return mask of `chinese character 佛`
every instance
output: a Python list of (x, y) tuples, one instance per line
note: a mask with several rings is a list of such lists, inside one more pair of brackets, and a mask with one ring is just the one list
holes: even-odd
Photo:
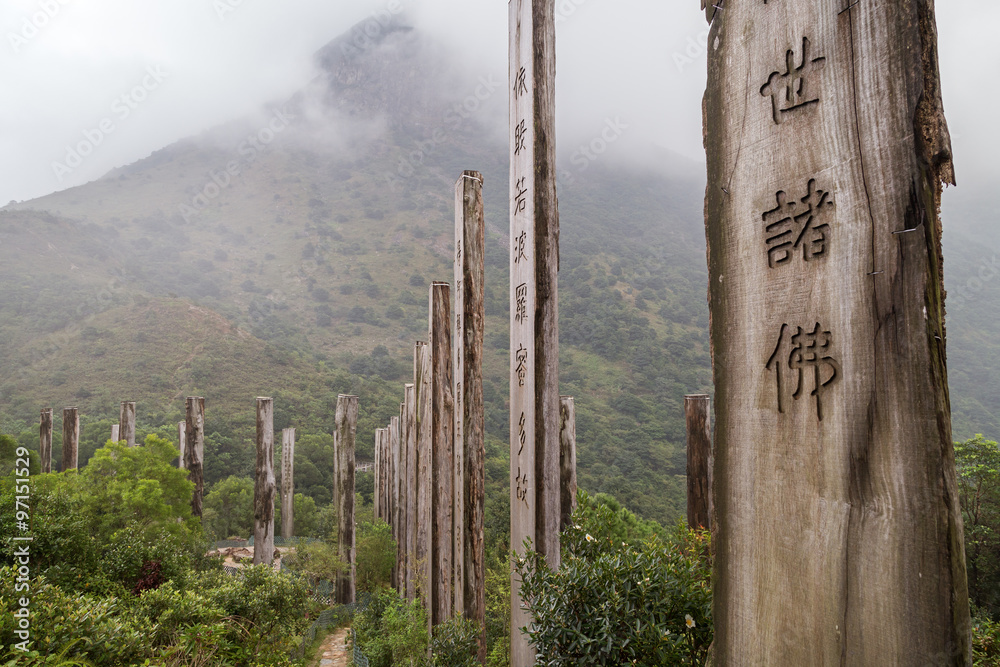
[(784, 121), (784, 114), (819, 101), (818, 95), (812, 93), (812, 87), (809, 83), (812, 74), (821, 70), (825, 64), (825, 57), (810, 58), (810, 40), (804, 36), (800, 64), (796, 67), (794, 50), (789, 49), (786, 53), (785, 73), (774, 71), (759, 92), (763, 97), (771, 97), (774, 122), (780, 124)]
[(829, 192), (817, 189), (815, 179), (808, 182), (806, 195), (800, 199), (788, 200), (786, 192), (782, 191), (776, 193), (777, 206), (762, 215), (765, 226), (765, 241), (768, 252), (768, 263), (771, 268), (790, 262), (797, 250), (801, 249), (803, 260), (807, 261), (825, 254), (829, 224), (825, 222), (827, 213), (832, 209), (834, 202)]
[(767, 370), (775, 370), (777, 378), (778, 413), (785, 413), (784, 397), (787, 385), (782, 371), (785, 367), (795, 379), (793, 397), (796, 401), (803, 396), (806, 383), (807, 370), (812, 369), (813, 388), (809, 395), (815, 397), (818, 420), (823, 420), (823, 393), (840, 378), (840, 364), (829, 354), (832, 336), (830, 331), (823, 331), (818, 322), (810, 332), (795, 326), (795, 334), (788, 335), (793, 329), (786, 324), (782, 325), (778, 343), (766, 366)]

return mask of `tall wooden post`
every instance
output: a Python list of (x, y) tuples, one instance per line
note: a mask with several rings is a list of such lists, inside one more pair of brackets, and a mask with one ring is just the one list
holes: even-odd
[(186, 469), (186, 422), (179, 422), (177, 426), (178, 428), (178, 438), (179, 456), (178, 465), (179, 469)]
[(39, 451), (41, 462), (41, 473), (51, 473), (53, 419), (53, 411), (50, 407), (41, 411), (40, 416), (39, 439)]
[(382, 518), (382, 467), (381, 436), (381, 429), (376, 429), (374, 436), (374, 445), (373, 450), (374, 456), (373, 477), (374, 481), (373, 492), (373, 516), (376, 518)]
[(358, 396), (339, 395), (337, 403), (334, 437), (335, 474), (334, 483), (334, 499), (337, 509), (337, 527), (336, 540), (338, 553), (342, 561), (348, 564), (348, 571), (340, 576), (337, 587), (337, 604), (350, 604), (356, 601), (355, 583), (356, 579), (355, 540), (355, 446), (358, 412)]
[(687, 433), (687, 523), (690, 528), (711, 529), (712, 492), (711, 478), (712, 472), (712, 445), (710, 415), (710, 397), (706, 395), (686, 395), (684, 404)]
[(404, 546), (405, 550), (405, 592), (407, 600), (414, 600), (416, 593), (415, 583), (417, 563), (415, 554), (416, 550), (417, 518), (417, 493), (418, 485), (417, 462), (417, 448), (416, 393), (414, 384), (405, 384), (404, 395), (402, 429), (403, 427), (402, 439), (405, 446), (406, 457), (405, 494), (405, 513), (406, 517)]
[(253, 564), (271, 564), (274, 557), (274, 509), (275, 479), (273, 467), (274, 443), (273, 414), (273, 398), (259, 396), (256, 400), (256, 456), (254, 502), (254, 555)]
[(402, 541), (400, 531), (400, 419), (397, 415), (390, 419), (390, 424), (388, 433), (391, 464), (390, 487), (390, 524), (392, 528), (392, 534), (397, 543), (397, 556), (395, 565), (393, 569), (393, 586), (398, 592), (402, 589), (400, 582), (401, 565), (403, 560), (402, 555)]
[(708, 41), (708, 85), (704, 103), (708, 174), (706, 212), (716, 400), (715, 459), (715, 665), (861, 665), (972, 664), (963, 538), (952, 444), (946, 364), (939, 208), (942, 183), (954, 183), (950, 143), (940, 97), (934, 4), (931, 0), (894, 0), (882, 3), (817, 0), (813, 2), (733, 2), (716, 9)]
[(426, 343), (418, 342), (415, 348), (415, 378), (417, 417), (417, 488), (416, 543), (417, 587), (422, 597), (430, 625), (434, 601), (434, 589), (432, 583), (432, 498), (435, 492), (433, 485), (432, 436), (432, 398), (431, 353)]
[(282, 537), (287, 540), (294, 536), (294, 466), (295, 428), (285, 428), (282, 433), (282, 468), (281, 491), (281, 527)]
[(120, 424), (111, 424), (111, 433), (110, 438), (112, 442), (120, 442), (121, 438), (120, 437)]
[(78, 408), (73, 407), (63, 409), (63, 438), (62, 461), (61, 471), (65, 471), (78, 468), (78, 450), (80, 433), (79, 414)]
[[(560, 493), (559, 489), (560, 415), (558, 384), (558, 320), (557, 289), (559, 221), (555, 184), (556, 173), (554, 107), (555, 62), (554, 0), (509, 0), (510, 55), (510, 281), (510, 353), (511, 539), (513, 548), (521, 553), (523, 540), (530, 539), (535, 550), (545, 556), (550, 567), (559, 567)], [(534, 655), (520, 629), (531, 621), (520, 605), (520, 582), (512, 574), (511, 605), (511, 666), (524, 667), (534, 664)]]
[(198, 517), (202, 516), (204, 486), (204, 474), (203, 470), (204, 450), (205, 399), (201, 397), (187, 397), (186, 402), (185, 443), (185, 467), (188, 471), (188, 479), (193, 482), (195, 486), (192, 499), (192, 514)]
[(565, 530), (572, 522), (572, 515), (577, 505), (577, 476), (576, 465), (577, 459), (576, 442), (575, 401), (573, 397), (563, 395), (560, 399), (560, 413), (561, 417), (560, 438), (560, 505), (561, 511), (560, 530)]
[(436, 626), (452, 617), (454, 598), (453, 588), (454, 480), (454, 407), (451, 342), (450, 289), (449, 283), (433, 282), (430, 287), (429, 318), (429, 344), (432, 371), (431, 448), (433, 464), (432, 500), (433, 524), (432, 532), (434, 605), (431, 622)]
[[(460, 596), (456, 596), (456, 611), (484, 628), (485, 624), (485, 558), (484, 535), (485, 473), (485, 422), (482, 369), (485, 311), (485, 230), (482, 173), (475, 171), (465, 171), (456, 183), (455, 262), (455, 423), (456, 461), (461, 465), (456, 467), (456, 517), (461, 517), (462, 531), (457, 531), (456, 554), (456, 581), (461, 583)], [(486, 663), (486, 634), (480, 634), (479, 662)]]
[(132, 447), (136, 446), (136, 434), (135, 430), (136, 408), (136, 403), (132, 401), (122, 401), (120, 411), (119, 434), (118, 439), (126, 441), (127, 446)]

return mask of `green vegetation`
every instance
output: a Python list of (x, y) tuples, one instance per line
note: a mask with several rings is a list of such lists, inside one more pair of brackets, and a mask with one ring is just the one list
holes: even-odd
[(997, 443), (979, 435), (955, 445), (956, 462), (958, 471), (960, 499), (963, 517), (970, 598), (980, 612), (994, 621), (1000, 621), (1000, 448)]

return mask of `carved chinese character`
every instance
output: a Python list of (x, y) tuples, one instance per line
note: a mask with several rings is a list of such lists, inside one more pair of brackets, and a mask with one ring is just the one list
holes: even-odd
[(520, 416), (519, 423), (519, 437), (518, 435), (519, 445), (518, 456), (520, 456), (523, 451), (526, 441), (526, 435), (525, 428), (526, 418), (523, 411)]
[(811, 58), (809, 38), (803, 37), (802, 52), (799, 65), (795, 66), (795, 54), (791, 49), (786, 52), (785, 73), (774, 72), (769, 76), (767, 81), (760, 91), (762, 96), (771, 97), (774, 121), (778, 124), (783, 122), (784, 114), (819, 101), (819, 97), (812, 90), (810, 83), (811, 75), (821, 70), (825, 64), (825, 57)]
[(526, 253), (526, 242), (527, 238), (526, 231), (522, 231), (514, 240), (514, 263), (518, 265), (521, 260), (527, 260)]
[(795, 333), (790, 335), (792, 328), (783, 323), (779, 336), (779, 340), (765, 367), (769, 370), (775, 370), (777, 377), (778, 413), (784, 413), (784, 397), (787, 386), (782, 371), (785, 366), (795, 378), (795, 389), (792, 396), (795, 401), (801, 398), (805, 389), (807, 370), (811, 369), (813, 377), (813, 388), (809, 395), (815, 397), (818, 420), (822, 421), (823, 417), (822, 397), (824, 392), (840, 378), (840, 365), (830, 354), (831, 332), (823, 330), (818, 322), (810, 332), (800, 327), (795, 327)]
[(519, 213), (524, 211), (526, 207), (526, 197), (527, 189), (524, 184), (526, 177), (523, 177), (516, 181), (515, 185), (517, 192), (515, 196), (515, 202), (514, 213), (515, 217)]
[(526, 67), (521, 67), (515, 77), (515, 82), (513, 88), (513, 92), (515, 99), (519, 99), (522, 94), (526, 94), (528, 90), (526, 83)]
[(518, 466), (518, 473), (515, 478), (516, 486), (516, 498), (521, 501), (528, 507), (527, 495), (529, 490), (528, 483), (528, 477), (527, 473), (522, 473), (520, 466)]
[(776, 193), (777, 207), (762, 214), (765, 225), (765, 241), (768, 251), (768, 263), (771, 268), (790, 262), (796, 250), (801, 249), (804, 262), (825, 255), (829, 225), (825, 222), (828, 212), (832, 209), (834, 202), (829, 192), (817, 189), (815, 179), (808, 182), (806, 195), (800, 199), (788, 200), (786, 192), (782, 191)]
[(521, 151), (526, 149), (526, 141), (528, 136), (526, 124), (526, 120), (521, 120), (519, 124), (515, 126), (514, 155), (520, 155)]
[(515, 371), (518, 378), (519, 387), (523, 387), (527, 371), (526, 365), (528, 352), (526, 348), (521, 344), (516, 352), (516, 356), (515, 358), (517, 362), (516, 371)]
[(526, 301), (527, 297), (527, 287), (526, 283), (523, 283), (516, 288), (515, 293), (516, 306), (515, 311), (515, 321), (522, 324), (527, 318), (527, 305)]

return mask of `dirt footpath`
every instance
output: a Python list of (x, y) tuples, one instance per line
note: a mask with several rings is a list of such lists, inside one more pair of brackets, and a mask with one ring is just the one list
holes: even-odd
[(350, 663), (350, 652), (348, 646), (348, 642), (350, 631), (348, 627), (337, 629), (324, 640), (317, 653), (317, 658), (313, 663), (314, 666), (323, 667), (347, 667)]

